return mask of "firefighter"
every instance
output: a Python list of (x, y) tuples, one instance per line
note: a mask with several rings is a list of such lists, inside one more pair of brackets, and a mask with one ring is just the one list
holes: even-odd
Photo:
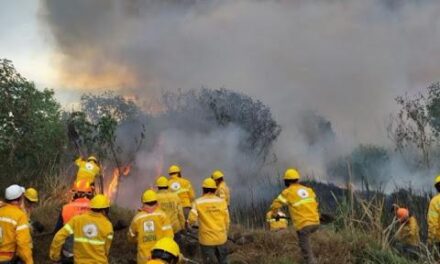
[(141, 201), (143, 205), (139, 212), (134, 217), (129, 228), (128, 235), (129, 242), (137, 243), (137, 263), (140, 264), (146, 263), (151, 257), (151, 250), (158, 240), (164, 237), (168, 237), (173, 238), (173, 230), (169, 219), (165, 212), (160, 209), (159, 207), (157, 195), (153, 190), (147, 190), (143, 193)]
[(167, 215), (170, 221), (173, 228), (174, 235), (174, 239), (178, 242), (180, 242), (181, 234), (180, 236), (181, 231), (185, 228), (185, 219), (182, 208), (180, 199), (176, 193), (169, 191), (168, 178), (162, 176), (157, 179), (156, 184), (157, 189), (158, 187), (157, 195), (157, 199), (160, 207)]
[[(75, 216), (90, 211), (90, 200), (93, 196), (93, 190), (90, 184), (86, 179), (75, 181), (71, 191), (73, 195), (71, 202), (63, 206), (54, 231), (57, 232)], [(74, 240), (73, 236), (68, 236), (63, 244), (62, 253), (62, 257), (61, 262), (66, 264), (73, 263), (73, 256), (74, 258), (73, 250)]]
[(276, 231), (280, 230), (287, 229), (288, 225), (288, 222), (287, 217), (285, 213), (279, 210), (278, 212), (274, 213), (270, 210), (266, 215), (266, 221), (268, 225), (269, 230), (272, 231)]
[(225, 199), (229, 207), (230, 203), (230, 192), (229, 188), (224, 180), (224, 175), (222, 171), (220, 170), (216, 170), (212, 173), (211, 177), (215, 180), (217, 187), (216, 195), (220, 197), (221, 198)]
[(409, 210), (405, 208), (398, 208), (396, 211), (396, 217), (400, 224), (396, 234), (396, 241), (397, 239), (396, 247), (399, 251), (408, 256), (414, 258), (418, 257), (418, 248), (420, 243), (419, 226), (415, 217), (410, 215)]
[(39, 197), (38, 192), (36, 189), (33, 188), (29, 188), (25, 190), (23, 204), (25, 210), (28, 215), (29, 219), (33, 210), (36, 206), (39, 201)]
[(78, 167), (78, 171), (77, 173), (76, 180), (86, 180), (90, 182), (92, 186), (94, 186), (95, 180), (95, 179), (101, 172), (100, 164), (95, 156), (91, 156), (86, 160), (85, 160), (81, 157), (78, 158), (75, 162), (75, 163)]
[(25, 189), (18, 185), (12, 185), (5, 189), (5, 203), (0, 209), (0, 263), (16, 263), (18, 260), (25, 264), (30, 264), (34, 263), (32, 253), (32, 240), (30, 232), (30, 227), (27, 214), (21, 207), (23, 200)]
[(57, 262), (60, 261), (61, 256), (60, 255), (61, 248), (67, 237), (73, 235), (74, 239), (74, 248), (73, 246), (74, 260), (74, 264), (87, 264), (91, 263), (102, 264), (107, 264), (109, 252), (113, 237), (113, 226), (107, 217), (110, 206), (110, 202), (108, 198), (101, 194), (97, 194), (90, 202), (90, 211), (74, 217), (57, 232), (50, 247), (50, 259)]
[(280, 208), (285, 205), (288, 205), (290, 216), (293, 222), (293, 224), (298, 236), (299, 244), (302, 253), (306, 263), (311, 264), (318, 263), (312, 251), (310, 244), (310, 235), (318, 230), (320, 224), (318, 208), (318, 204), (316, 200), (316, 195), (312, 189), (299, 184), (300, 174), (296, 169), (290, 168), (286, 170), (284, 177), (284, 183), (286, 187), (281, 193), (273, 202), (271, 206), (271, 211), (276, 214)]
[(182, 177), (181, 173), (181, 169), (178, 165), (173, 165), (169, 167), (169, 186), (172, 191), (178, 194), (179, 198), (181, 199), (181, 203), (183, 208), (185, 218), (186, 220), (191, 209), (191, 204), (195, 197), (195, 194), (192, 185), (190, 181)]
[(435, 188), (437, 191), (437, 195), (434, 196), (431, 200), (429, 205), (427, 218), (428, 224), (428, 244), (433, 245), (431, 246), (438, 245), (440, 241), (440, 221), (439, 217), (440, 213), (440, 175), (438, 175), (435, 180)]
[(190, 226), (198, 223), (199, 229), (199, 233), (198, 237), (202, 255), (203, 263), (207, 264), (212, 263), (226, 264), (227, 250), (226, 245), (230, 221), (228, 207), (225, 200), (215, 195), (217, 187), (215, 182), (211, 177), (204, 180), (202, 185), (203, 193), (202, 197), (198, 198), (194, 202), (188, 218), (188, 225)]
[(157, 242), (152, 249), (151, 253), (152, 257), (152, 260), (148, 261), (147, 264), (176, 264), (179, 262), (180, 254), (180, 250), (178, 244), (172, 239), (168, 237), (164, 237), (158, 241)]

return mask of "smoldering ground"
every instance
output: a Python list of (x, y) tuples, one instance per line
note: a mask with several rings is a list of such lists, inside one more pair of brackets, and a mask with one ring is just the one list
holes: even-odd
[[(59, 67), (60, 86), (82, 90), (115, 88), (126, 94), (134, 94), (141, 98), (158, 98), (162, 89), (171, 90), (179, 88), (186, 90), (204, 85), (212, 88), (227, 87), (260, 99), (272, 109), (274, 117), (284, 128), (275, 147), (280, 169), (289, 164), (297, 165), (307, 173), (325, 178), (325, 163), (329, 159), (349, 151), (359, 143), (372, 143), (391, 147), (386, 135), (386, 124), (389, 113), (395, 110), (394, 97), (408, 90), (424, 87), (439, 76), (440, 36), (438, 30), (440, 19), (437, 15), (440, 7), (437, 1), (348, 0), (332, 1), (284, 1), (280, 0), (254, 1), (249, 0), (203, 1), (67, 1), (45, 0), (40, 7), (42, 24), (53, 37), (57, 52), (55, 57)], [(333, 143), (310, 147), (301, 131), (302, 113), (306, 110), (311, 110), (331, 121), (335, 136)], [(205, 169), (193, 174), (203, 175), (209, 170)], [(406, 170), (397, 165), (399, 175)], [(202, 152), (212, 156), (210, 148)], [(191, 162), (190, 166), (198, 167), (197, 162)], [(211, 136), (224, 136), (214, 132)]]

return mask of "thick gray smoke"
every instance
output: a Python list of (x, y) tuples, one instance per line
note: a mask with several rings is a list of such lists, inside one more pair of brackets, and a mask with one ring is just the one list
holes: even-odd
[[(59, 55), (60, 78), (65, 87), (82, 90), (93, 88), (122, 88), (124, 92), (137, 95), (140, 99), (157, 98), (162, 89), (170, 90), (180, 88), (185, 90), (202, 86), (213, 88), (224, 87), (237, 90), (261, 100), (269, 106), (283, 129), (276, 148), (280, 169), (289, 164), (298, 166), (308, 173), (323, 178), (324, 165), (330, 156), (349, 151), (359, 143), (389, 144), (385, 130), (388, 114), (396, 109), (393, 98), (407, 90), (423, 87), (440, 76), (440, 22), (438, 1), (348, 0), (293, 0), (228, 0), (190, 1), (168, 0), (92, 1), (44, 0), (41, 7), (41, 17), (44, 25), (53, 36)], [(311, 110), (331, 121), (336, 137), (322, 149), (316, 146), (311, 149), (301, 132), (303, 110)], [(209, 150), (201, 151), (195, 149), (194, 153), (212, 155)], [(223, 138), (234, 140), (227, 131)], [(185, 148), (181, 153), (185, 155), (193, 152)], [(205, 139), (223, 140), (213, 135)], [(201, 162), (210, 163), (214, 160), (205, 160), (201, 156)], [(207, 173), (205, 169), (197, 172), (201, 175)]]

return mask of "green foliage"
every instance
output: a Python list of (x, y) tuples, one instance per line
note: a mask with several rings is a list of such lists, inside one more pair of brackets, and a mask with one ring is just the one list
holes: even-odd
[(60, 106), (54, 98), (53, 91), (45, 89), (41, 91), (35, 88), (35, 84), (22, 77), (16, 70), (10, 60), (0, 59), (0, 157), (3, 162), (0, 165), (0, 169), (3, 175), (8, 175), (13, 177), (8, 177), (11, 181), (15, 178), (22, 179), (31, 179), (40, 176), (48, 171), (59, 159), (66, 141), (64, 127), (61, 121), (60, 115)]

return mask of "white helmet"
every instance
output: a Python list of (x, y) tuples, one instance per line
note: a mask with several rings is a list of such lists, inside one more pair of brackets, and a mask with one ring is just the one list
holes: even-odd
[(8, 200), (14, 200), (20, 197), (24, 194), (25, 190), (25, 188), (15, 184), (10, 186), (5, 190), (5, 199)]

